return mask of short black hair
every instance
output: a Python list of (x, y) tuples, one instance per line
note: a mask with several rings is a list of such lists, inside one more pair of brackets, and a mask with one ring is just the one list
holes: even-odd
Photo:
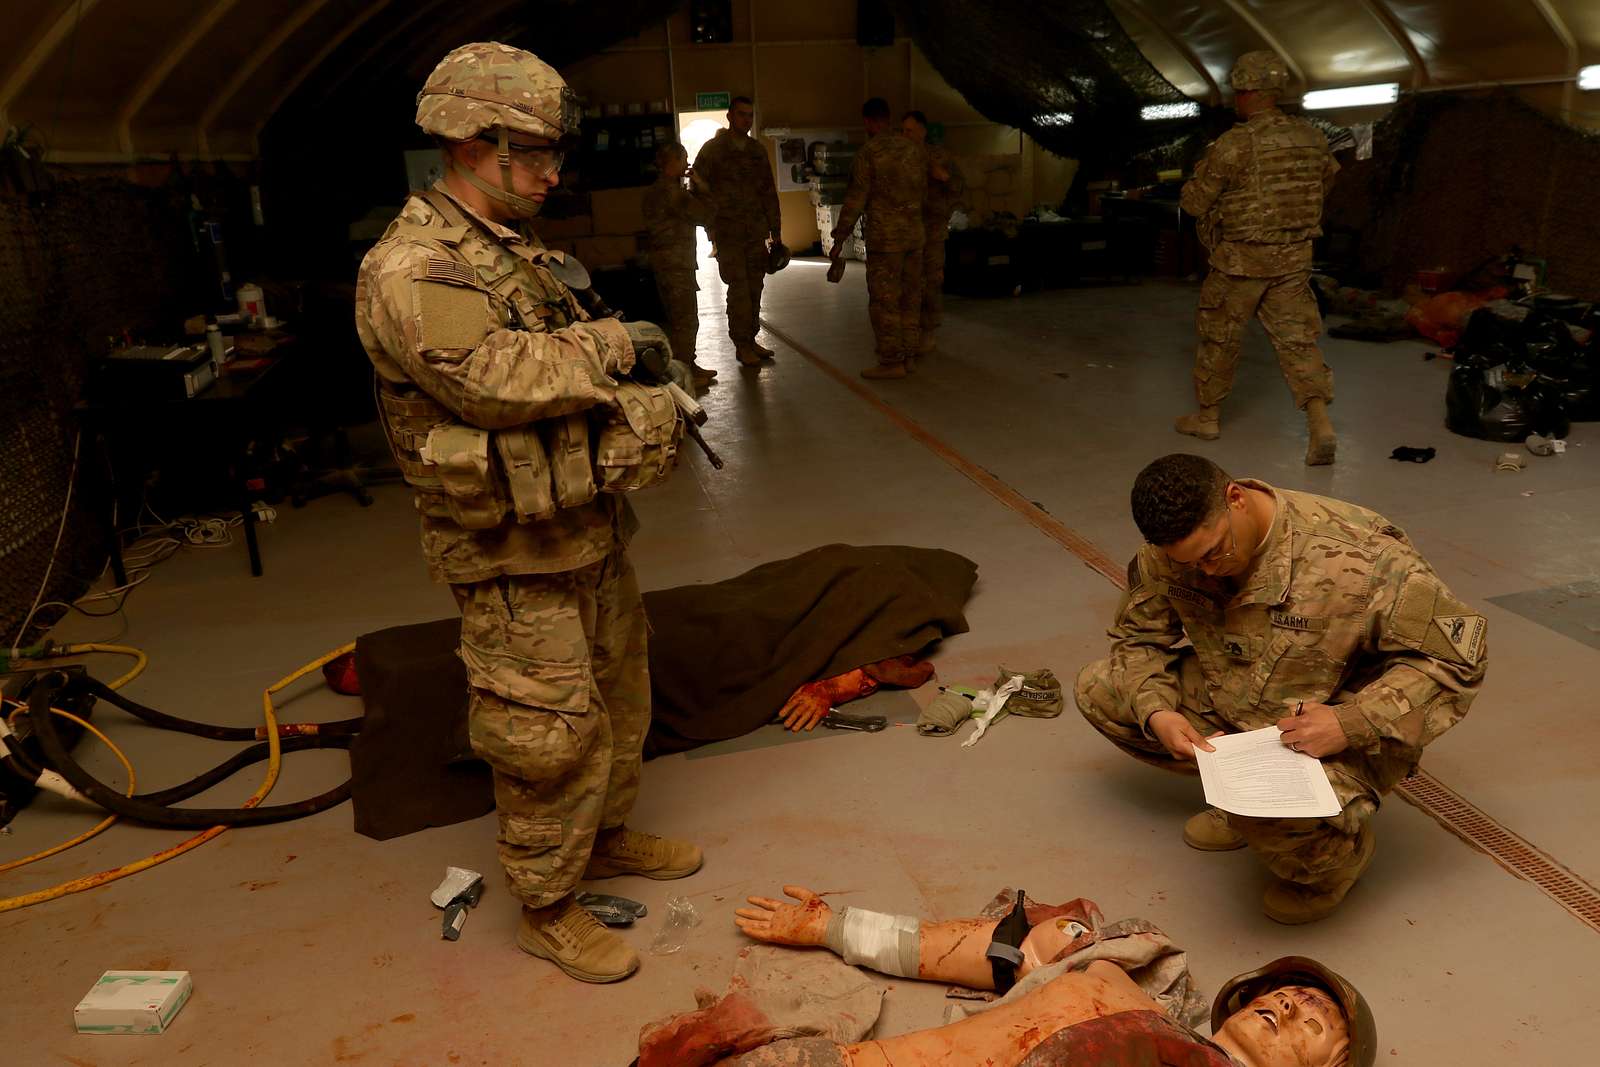
[(867, 100), (862, 107), (862, 118), (879, 119), (889, 119), (892, 114), (888, 101), (881, 97), (875, 97)]
[(740, 95), (732, 97), (729, 107), (730, 112), (741, 103), (749, 105), (753, 108), (754, 104), (753, 99), (747, 96)]
[(1164, 456), (1148, 464), (1135, 479), (1130, 499), (1133, 518), (1140, 532), (1150, 544), (1161, 546), (1171, 545), (1183, 540), (1220, 512), (1225, 503), (1225, 492), (1232, 478), (1211, 460), (1197, 455), (1178, 453)]
[(909, 118), (914, 120), (925, 129), (929, 126), (928, 121), (924, 113), (919, 110), (909, 110), (904, 114), (903, 118)]

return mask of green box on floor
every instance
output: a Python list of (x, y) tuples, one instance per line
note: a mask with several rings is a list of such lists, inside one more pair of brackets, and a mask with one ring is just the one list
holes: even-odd
[(106, 971), (74, 1009), (76, 1032), (87, 1034), (162, 1034), (189, 998), (193, 988), (189, 971)]

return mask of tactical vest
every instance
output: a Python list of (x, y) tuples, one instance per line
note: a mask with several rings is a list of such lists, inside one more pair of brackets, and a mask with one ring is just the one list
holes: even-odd
[[(597, 450), (591, 448), (589, 414), (578, 412), (511, 429), (491, 431), (468, 425), (415, 385), (381, 382), (378, 399), (383, 422), (402, 475), (415, 490), (418, 509), (428, 517), (449, 519), (467, 530), (493, 528), (513, 514), (519, 523), (549, 519), (557, 508), (578, 507), (595, 499), (597, 468), (602, 491), (623, 492), (653, 484), (671, 468), (682, 423), (674, 403), (663, 391), (629, 382), (619, 383), (615, 410), (607, 410)], [(435, 209), (438, 221), (424, 226), (397, 219), (383, 235), (420, 238), (454, 262), (429, 262), (428, 271), (461, 270), (449, 280), (467, 280), (487, 290), (504, 326), (550, 333), (591, 318), (557, 274), (565, 265), (554, 253), (524, 244), (506, 245), (485, 235), (442, 192), (430, 190), (420, 195)]]
[(1217, 202), (1222, 239), (1229, 241), (1269, 243), (1295, 243), (1319, 236), (1323, 202), (1323, 177), (1328, 151), (1325, 136), (1309, 123), (1279, 115), (1268, 122), (1244, 124), (1243, 132), (1251, 144), (1248, 171), (1240, 185), (1225, 192)]

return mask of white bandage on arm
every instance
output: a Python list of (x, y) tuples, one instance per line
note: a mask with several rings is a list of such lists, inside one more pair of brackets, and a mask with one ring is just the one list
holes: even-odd
[(888, 975), (910, 978), (918, 977), (920, 954), (920, 922), (914, 917), (873, 912), (853, 907), (848, 907), (831, 917), (823, 943), (842, 957), (847, 964), (863, 966)]

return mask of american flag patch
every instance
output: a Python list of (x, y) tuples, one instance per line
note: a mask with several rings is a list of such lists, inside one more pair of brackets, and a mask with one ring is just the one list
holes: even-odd
[(425, 279), (470, 286), (475, 286), (478, 281), (476, 273), (471, 267), (450, 259), (439, 257), (428, 257), (425, 262)]

